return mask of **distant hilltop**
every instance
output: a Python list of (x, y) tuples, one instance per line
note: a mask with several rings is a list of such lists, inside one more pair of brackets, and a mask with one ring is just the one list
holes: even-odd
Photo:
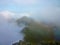
[(16, 20), (16, 21), (18, 25), (22, 24), (27, 25), (34, 25), (38, 24), (36, 25), (46, 26), (44, 27), (53, 26), (51, 27), (55, 26), (53, 23), (49, 24), (51, 23), (47, 24), (43, 22), (37, 21), (31, 18), (24, 16), (23, 17)]
[(25, 16), (21, 18), (16, 20), (16, 21), (18, 25), (22, 23), (25, 25), (27, 25), (34, 22), (34, 20)]

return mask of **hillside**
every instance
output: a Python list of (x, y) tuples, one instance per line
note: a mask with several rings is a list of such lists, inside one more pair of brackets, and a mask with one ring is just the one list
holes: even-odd
[(18, 25), (21, 24), (21, 23), (26, 25), (27, 26), (28, 24), (28, 28), (31, 30), (38, 31), (42, 34), (47, 36), (48, 34), (48, 37), (52, 38), (49, 36), (53, 36), (53, 26), (46, 25), (41, 23), (42, 22), (36, 22), (35, 20), (24, 16), (24, 17), (21, 18), (17, 20), (17, 23)]

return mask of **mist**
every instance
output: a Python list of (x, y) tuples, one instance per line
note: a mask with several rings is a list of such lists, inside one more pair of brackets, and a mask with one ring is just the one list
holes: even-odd
[[(18, 19), (19, 19), (24, 16), (29, 17), (27, 18), (31, 18), (36, 21), (40, 23), (41, 22), (45, 24), (50, 24), (56, 26), (56, 29), (54, 30), (55, 36), (59, 41), (60, 37), (60, 0), (0, 0), (0, 45), (13, 45), (11, 44), (16, 42), (14, 41), (22, 40), (23, 39), (23, 35), (19, 32), (24, 28), (24, 26), (20, 26), (20, 27), (17, 25), (15, 21)], [(22, 21), (23, 23), (24, 23), (24, 21)], [(28, 19), (28, 21), (29, 21), (29, 20)], [(24, 24), (23, 24), (23, 25), (24, 25)]]
[[(19, 33), (23, 28), (24, 27), (18, 27), (16, 23), (14, 22), (10, 22), (2, 15), (0, 15), (0, 45), (12, 45), (12, 43), (16, 42), (14, 41), (22, 40), (23, 39), (23, 35)], [(12, 20), (11, 19), (11, 21), (12, 21)]]

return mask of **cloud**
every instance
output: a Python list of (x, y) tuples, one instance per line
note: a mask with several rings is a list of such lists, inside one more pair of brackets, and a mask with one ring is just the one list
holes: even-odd
[(13, 13), (8, 11), (0, 11), (0, 15), (1, 15), (6, 19), (12, 18), (10, 17), (16, 14)]
[(32, 14), (28, 13), (16, 13), (9, 11), (0, 11), (0, 15), (2, 15), (5, 19), (16, 18), (20, 18), (24, 16), (30, 17), (29, 16)]
[(57, 7), (52, 6), (48, 7), (45, 7), (38, 10), (40, 11), (36, 11), (34, 15), (32, 15), (33, 17), (34, 18), (40, 21), (40, 20), (43, 21), (49, 22), (56, 23), (60, 24), (60, 20), (59, 22), (60, 16), (60, 7)]
[(22, 14), (18, 14), (22, 16), (27, 16), (28, 17), (32, 15), (29, 13), (20, 13)]
[(14, 18), (16, 19), (20, 18), (24, 16), (29, 17), (31, 16), (31, 13), (25, 13), (27, 12), (23, 13), (15, 13), (15, 14)]
[(60, 17), (59, 14), (60, 16), (60, 8), (56, 7), (50, 7), (46, 8), (41, 12), (42, 16), (48, 19), (55, 20), (59, 17)]

